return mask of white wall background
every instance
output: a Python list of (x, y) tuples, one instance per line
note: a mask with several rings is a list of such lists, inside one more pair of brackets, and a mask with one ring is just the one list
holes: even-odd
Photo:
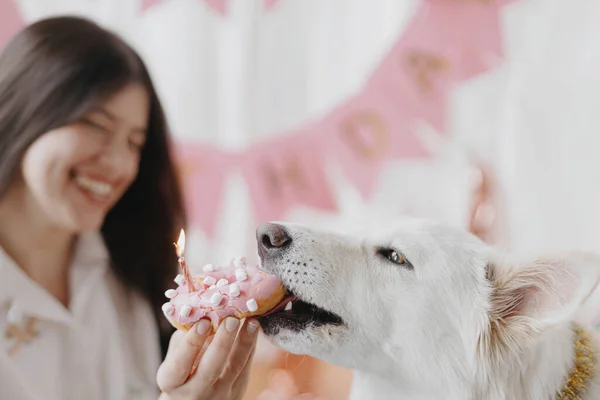
[[(296, 210), (287, 218), (322, 225), (342, 224), (348, 217), (371, 212), (410, 212), (465, 226), (470, 198), (469, 183), (469, 152), (484, 157), (495, 168), (504, 200), (507, 233), (503, 244), (515, 251), (540, 252), (574, 248), (600, 251), (600, 131), (598, 122), (600, 114), (600, 2), (589, 0), (522, 0), (504, 8), (502, 19), (507, 45), (507, 59), (500, 67), (457, 88), (450, 106), (452, 118), (451, 140), (437, 159), (391, 163), (382, 173), (380, 185), (369, 204), (363, 204), (354, 189), (332, 172), (341, 208), (341, 216), (324, 215), (312, 210)], [(138, 0), (18, 0), (22, 12), (28, 21), (66, 12), (87, 16), (120, 33), (141, 52), (147, 62), (164, 103), (171, 127), (179, 138), (199, 139), (231, 149), (241, 149), (253, 142), (271, 137), (319, 116), (357, 90), (373, 68), (402, 31), (416, 0), (282, 0), (272, 12), (263, 11), (260, 0), (230, 0), (230, 14), (227, 19), (208, 8), (202, 0), (168, 0), (140, 15)], [(255, 253), (249, 198), (242, 180), (232, 175), (215, 242), (207, 241), (201, 232), (192, 232), (189, 258), (196, 263), (228, 261), (234, 255)]]

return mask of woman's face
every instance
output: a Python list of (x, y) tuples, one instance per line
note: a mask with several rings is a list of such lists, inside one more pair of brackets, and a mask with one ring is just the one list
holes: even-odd
[(21, 167), (23, 181), (21, 186), (27, 206), (32, 205), (49, 218), (52, 224), (75, 233), (100, 229), (106, 215), (136, 178), (142, 149), (145, 144), (147, 123), (149, 115), (149, 100), (147, 91), (142, 85), (131, 84), (115, 94), (99, 108), (90, 111), (78, 122), (49, 131), (36, 140), (26, 151)]

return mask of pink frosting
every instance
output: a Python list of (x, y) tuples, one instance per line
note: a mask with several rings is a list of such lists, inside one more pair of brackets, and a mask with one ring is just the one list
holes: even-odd
[[(202, 318), (209, 318), (215, 326), (221, 320), (229, 316), (250, 313), (247, 302), (253, 298), (261, 308), (261, 302), (275, 295), (282, 285), (281, 280), (275, 276), (266, 273), (256, 267), (248, 266), (243, 257), (225, 268), (218, 268), (213, 272), (206, 272), (201, 275), (195, 275), (193, 279), (196, 290), (190, 292), (187, 284), (183, 279), (179, 281), (175, 294), (163, 307), (163, 311), (168, 319), (183, 324), (192, 324)], [(220, 287), (206, 285), (202, 283), (204, 278), (211, 276), (217, 282), (221, 279), (226, 279), (228, 283)], [(223, 297), (222, 301), (217, 305), (211, 304), (211, 299), (216, 293), (220, 293)], [(230, 287), (235, 284), (239, 286), (240, 294), (236, 297), (230, 296)], [(246, 280), (239, 280), (236, 274), (236, 270), (244, 271), (247, 276)], [(181, 308), (186, 305), (191, 308), (189, 315), (180, 315)]]

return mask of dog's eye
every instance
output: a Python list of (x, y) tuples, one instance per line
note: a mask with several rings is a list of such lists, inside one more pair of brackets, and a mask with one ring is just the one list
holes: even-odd
[(378, 254), (395, 264), (400, 265), (412, 269), (412, 265), (408, 261), (401, 253), (396, 250), (387, 248), (381, 248), (378, 250)]
[(392, 250), (390, 250), (387, 255), (387, 258), (391, 261), (397, 264), (402, 265), (406, 262), (405, 261), (396, 251)]

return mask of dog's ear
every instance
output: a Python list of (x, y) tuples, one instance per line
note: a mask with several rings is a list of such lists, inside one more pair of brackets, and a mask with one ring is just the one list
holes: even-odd
[(548, 328), (571, 320), (581, 305), (592, 293), (600, 281), (600, 260), (590, 255), (573, 253), (561, 256), (545, 257), (524, 265), (501, 266), (489, 263), (486, 270), (486, 277), (491, 286), (489, 317), (489, 329), (483, 333), (485, 346), (518, 347), (525, 345), (526, 341)]

